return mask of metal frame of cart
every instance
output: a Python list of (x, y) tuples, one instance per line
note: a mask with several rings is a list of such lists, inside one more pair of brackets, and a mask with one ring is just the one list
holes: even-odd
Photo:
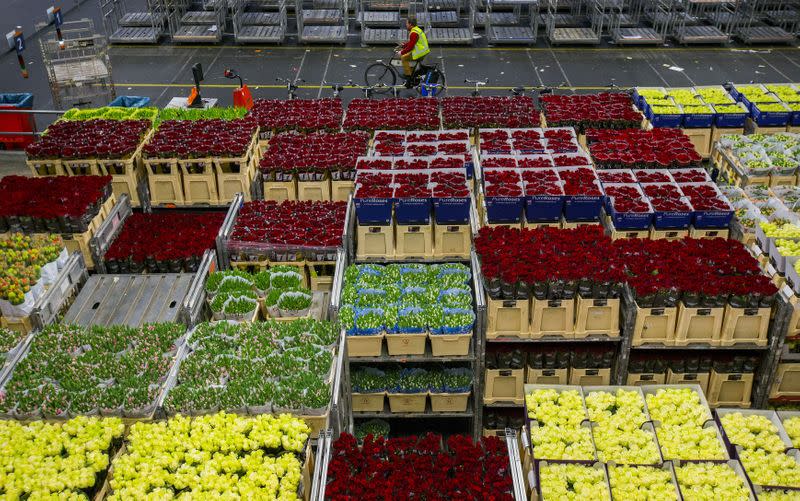
[(283, 43), (285, 39), (287, 30), (287, 6), (285, 0), (233, 0), (231, 21), (233, 26), (235, 41), (240, 44), (255, 43)]
[(217, 43), (221, 41), (226, 18), (227, 2), (223, 0), (205, 0), (201, 1), (189, 0), (165, 0), (167, 7), (169, 29), (173, 42), (182, 43)]
[(489, 44), (535, 44), (538, 37), (541, 4), (539, 0), (486, 0), (486, 11), (483, 17), (485, 29), (485, 35)]
[(323, 3), (317, 0), (296, 0), (295, 10), (297, 20), (298, 40), (302, 43), (339, 43), (344, 44), (347, 40), (349, 24), (348, 5), (347, 0), (331, 0)]
[[(605, 23), (613, 14), (614, 9), (620, 9), (615, 0), (570, 0), (570, 18), (565, 18), (557, 12), (560, 6), (558, 0), (548, 0), (546, 22), (547, 35), (551, 44), (582, 44), (595, 45), (600, 43)], [(584, 25), (583, 17), (588, 18), (589, 26)]]
[(163, 0), (147, 0), (145, 11), (130, 11), (125, 0), (99, 0), (99, 5), (107, 37), (110, 43), (156, 44), (164, 33), (166, 26), (166, 12)]

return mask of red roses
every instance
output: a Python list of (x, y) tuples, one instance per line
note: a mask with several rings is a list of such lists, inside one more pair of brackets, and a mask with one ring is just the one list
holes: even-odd
[(699, 166), (702, 159), (687, 136), (679, 129), (658, 128), (648, 131), (637, 129), (611, 130), (590, 129), (586, 131), (587, 142), (597, 168), (675, 168)]
[(352, 179), (355, 171), (357, 159), (366, 153), (369, 137), (367, 133), (359, 131), (348, 133), (329, 133), (321, 132), (304, 135), (293, 133), (281, 133), (272, 138), (260, 164), (260, 168), (266, 180), (275, 180), (292, 179), (295, 174), (304, 175), (323, 175), (329, 171), (334, 179)]
[(254, 117), (263, 131), (318, 131), (323, 130), (338, 131), (344, 114), (341, 101), (336, 99), (287, 100), (283, 99), (270, 100), (264, 99), (258, 99), (248, 114)]
[(504, 443), (496, 437), (484, 437), (476, 444), (468, 436), (454, 435), (446, 440), (447, 449), (442, 450), (442, 436), (429, 434), (419, 438), (415, 436), (387, 439), (368, 435), (360, 449), (354, 436), (344, 433), (333, 443), (333, 456), (328, 467), (326, 498), (336, 501), (375, 500), (389, 501), (415, 499), (486, 500), (513, 501), (513, 486), (507, 449)]

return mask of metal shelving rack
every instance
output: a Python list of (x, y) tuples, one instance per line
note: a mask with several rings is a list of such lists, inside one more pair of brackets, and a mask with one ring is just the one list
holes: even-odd
[(402, 27), (403, 14), (410, 11), (411, 5), (408, 0), (358, 0), (357, 13), (357, 20), (361, 30), (361, 45), (393, 45), (404, 41), (407, 37), (406, 30)]
[(232, 13), (232, 19), (235, 41), (240, 44), (253, 43), (283, 43), (287, 29), (287, 9), (285, 0), (233, 0)]
[(116, 97), (108, 48), (107, 40), (104, 36), (96, 34), (93, 22), (87, 18), (81, 20), (64, 22), (61, 28), (63, 39), (63, 48), (54, 30), (45, 33), (40, 40), (40, 48), (47, 73), (54, 106), (59, 109), (83, 106), (97, 107), (106, 105)]
[(671, 11), (673, 13), (671, 34), (679, 44), (727, 44), (730, 40), (735, 18), (735, 5), (726, 0), (674, 0)]
[(110, 43), (128, 43), (141, 44), (145, 43), (156, 44), (164, 33), (166, 24), (166, 13), (164, 4), (162, 0), (147, 0), (146, 11), (130, 11), (125, 0), (99, 0), (99, 4), (106, 34)]
[(431, 44), (460, 44), (471, 45), (473, 41), (474, 26), (473, 5), (473, 0), (423, 0), (423, 10), (417, 14), (418, 23), (423, 26), (428, 39)]
[(226, 0), (166, 0), (168, 13), (169, 29), (173, 42), (184, 43), (217, 43), (221, 41), (226, 16), (227, 4)]
[(486, 38), (489, 44), (535, 44), (538, 37), (541, 4), (539, 0), (486, 0), (486, 12), (483, 17)]
[[(618, 45), (656, 45), (665, 43), (670, 17), (668, 7), (663, 0), (631, 0), (629, 8), (629, 14), (612, 19), (611, 36)], [(642, 26), (642, 21), (645, 18), (649, 19), (651, 26)]]
[(795, 10), (795, 18), (778, 18), (774, 25), (767, 25), (762, 21), (767, 18), (772, 5), (768, 0), (743, 0), (737, 11), (738, 21), (735, 30), (735, 36), (745, 44), (772, 43), (794, 43), (798, 24), (797, 14)]
[(763, 13), (765, 21), (773, 25), (780, 26), (787, 31), (796, 35), (800, 32), (800, 1), (796, 0), (776, 0), (767, 4)]
[(296, 10), (298, 33), (298, 38), (301, 43), (328, 42), (339, 43), (346, 43), (349, 24), (347, 0), (340, 0), (326, 1), (323, 7), (315, 1), (303, 0), (296, 0)]
[[(565, 18), (563, 14), (558, 13), (559, 4), (557, 0), (548, 0), (547, 7), (547, 35), (551, 44), (600, 44), (605, 23), (614, 9), (619, 10), (617, 0), (571, 0), (571, 14), (569, 18)], [(588, 28), (582, 21), (583, 16), (588, 17), (589, 23)]]

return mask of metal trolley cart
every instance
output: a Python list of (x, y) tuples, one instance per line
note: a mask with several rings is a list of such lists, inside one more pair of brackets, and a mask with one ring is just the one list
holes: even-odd
[[(540, 4), (539, 0), (487, 0), (486, 12), (484, 18), (485, 31), (487, 39), (490, 44), (534, 44), (538, 36)], [(510, 13), (506, 11), (512, 9)]]
[(130, 11), (125, 0), (99, 0), (99, 4), (107, 37), (110, 43), (143, 43), (156, 44), (164, 33), (166, 24), (166, 16), (165, 7), (162, 0), (147, 0), (145, 11)]
[(253, 43), (282, 43), (285, 39), (287, 28), (287, 8), (285, 0), (233, 0), (232, 22), (234, 31), (235, 41), (240, 44)]
[[(777, 5), (769, 0), (744, 0), (739, 6), (737, 13), (739, 21), (735, 29), (735, 37), (747, 44), (770, 43), (790, 43), (794, 42), (798, 26), (798, 18), (797, 11), (793, 9), (785, 9), (786, 4), (781, 2)], [(773, 21), (773, 25), (767, 25), (762, 21), (769, 18)], [(785, 12), (789, 15), (782, 16), (781, 12)]]
[[(662, 0), (630, 0), (629, 14), (618, 17), (612, 20), (611, 34), (614, 41), (620, 45), (635, 45), (661, 44), (665, 43), (670, 18), (668, 5)], [(641, 25), (644, 18), (650, 20), (651, 26), (647, 27)]]
[(417, 14), (418, 21), (423, 27), (431, 44), (465, 44), (469, 45), (473, 43), (474, 21), (472, 0), (423, 0), (423, 11)]
[(359, 0), (358, 7), (358, 22), (361, 28), (361, 45), (392, 45), (404, 41), (407, 37), (406, 31), (402, 26), (404, 13), (409, 13), (410, 3), (406, 0)]
[(296, 12), (299, 41), (304, 43), (323, 42), (345, 43), (347, 39), (349, 22), (348, 15), (348, 5), (347, 0), (335, 0), (331, 2), (327, 2), (323, 5), (314, 0), (296, 0)]
[[(557, 11), (559, 5), (557, 0), (548, 0), (547, 7), (547, 32), (549, 41), (553, 44), (600, 44), (604, 25), (611, 11), (618, 8), (613, 0), (571, 0), (572, 23), (567, 26), (558, 26), (557, 20), (561, 17)], [(589, 18), (589, 26), (585, 26), (581, 21), (583, 14)]]
[(733, 14), (736, 7), (726, 0), (676, 0), (672, 6), (672, 11), (675, 12), (672, 34), (678, 43), (685, 44), (706, 44), (715, 43), (724, 44), (730, 41), (732, 29), (735, 20)]
[(105, 37), (95, 33), (93, 21), (86, 19), (62, 23), (61, 31), (63, 38), (63, 48), (54, 30), (43, 35), (40, 44), (43, 59), (47, 72), (54, 105), (59, 109), (81, 106), (99, 107), (107, 104), (116, 97), (112, 76), (111, 63), (108, 54), (108, 45)]
[(173, 42), (216, 43), (221, 42), (227, 7), (226, 0), (165, 0), (167, 4), (169, 27)]

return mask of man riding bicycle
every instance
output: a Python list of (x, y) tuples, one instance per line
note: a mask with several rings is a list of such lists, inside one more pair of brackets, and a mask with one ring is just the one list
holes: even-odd
[(414, 86), (413, 77), (413, 70), (411, 66), (411, 60), (418, 64), (417, 65), (421, 64), (425, 56), (430, 53), (427, 37), (421, 28), (417, 26), (417, 22), (415, 17), (409, 16), (406, 22), (406, 28), (409, 32), (409, 40), (404, 44), (398, 47), (397, 53), (400, 57), (403, 67), (406, 80), (405, 85), (409, 89)]

